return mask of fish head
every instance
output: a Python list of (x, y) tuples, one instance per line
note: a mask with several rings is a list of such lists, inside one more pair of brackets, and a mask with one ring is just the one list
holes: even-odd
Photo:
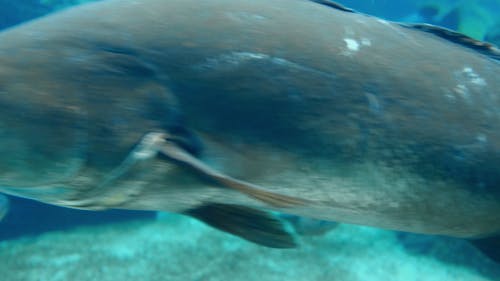
[[(11, 194), (38, 199), (50, 189), (51, 193), (72, 189), (68, 182), (77, 177), (91, 178), (92, 183), (101, 181), (122, 163), (144, 135), (153, 131), (164, 131), (177, 126), (176, 106), (171, 104), (170, 93), (158, 84), (159, 75), (145, 62), (138, 57), (135, 50), (117, 46), (106, 33), (103, 37), (91, 36), (84, 31), (75, 33), (70, 23), (64, 26), (51, 23), (50, 19), (46, 24), (34, 22), (2, 32), (0, 52), (0, 155), (0, 189)], [(96, 172), (89, 175), (88, 171)]]
[[(78, 99), (70, 94), (73, 90), (53, 79), (44, 79), (48, 76), (54, 75), (53, 70), (40, 62), (47, 59), (48, 54), (43, 54), (31, 64), (28, 49), (23, 50), (21, 43), (17, 51), (8, 44), (0, 52), (0, 156), (0, 187), (4, 188), (19, 187), (33, 187), (52, 184), (71, 176), (81, 165), (82, 156), (85, 152), (86, 135), (84, 127), (85, 119), (85, 113), (80, 105), (74, 102)], [(35, 47), (31, 52), (38, 52)]]

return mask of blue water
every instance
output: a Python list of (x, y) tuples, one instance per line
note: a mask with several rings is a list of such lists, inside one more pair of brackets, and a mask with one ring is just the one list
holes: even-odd
[[(78, 226), (102, 226), (111, 223), (138, 221), (146, 224), (155, 220), (157, 214), (153, 212), (121, 211), (89, 212), (51, 206), (26, 199), (10, 197), (10, 210), (0, 224), (0, 241), (13, 241), (27, 237), (43, 237), (39, 235), (57, 231), (70, 231)], [(470, 277), (462, 279), (458, 275), (456, 280), (496, 280), (500, 280), (500, 273), (494, 270), (495, 265), (460, 239), (440, 238), (403, 233), (376, 232), (379, 230), (357, 230), (350, 232), (346, 229), (340, 229), (340, 234), (359, 233), (361, 237), (382, 236), (397, 244), (399, 248), (391, 250), (390, 253), (398, 253), (403, 250), (407, 254), (424, 259), (431, 256), (440, 262), (469, 270), (478, 275), (477, 279)], [(461, 16), (440, 22), (448, 28), (470, 30), (474, 28), (461, 26), (467, 18), (474, 17), (473, 11), (478, 11), (488, 17), (488, 23), (477, 28), (483, 31), (469, 35), (481, 34), (482, 39), (489, 38), (493, 41), (500, 39), (493, 34), (500, 34), (500, 12), (500, 1), (489, 0), (477, 1), (435, 1), (438, 5), (451, 8), (460, 7)], [(341, 3), (364, 13), (376, 15), (388, 19), (397, 21), (424, 20), (425, 16), (418, 11), (422, 8), (421, 1), (401, 0), (345, 0)], [(65, 7), (69, 6), (73, 1), (45, 1), (51, 4), (46, 4), (36, 0), (0, 0), (0, 28), (7, 28)], [(473, 253), (474, 257), (450, 254), (443, 246), (451, 246), (454, 250), (464, 249)], [(235, 241), (232, 247), (253, 253), (261, 251)], [(326, 240), (320, 240), (313, 242), (323, 247), (330, 243)], [(205, 227), (196, 225), (200, 229), (200, 233), (209, 233)], [(207, 234), (208, 239), (219, 239), (213, 234)], [(125, 230), (133, 232), (134, 227), (128, 228), (123, 226)], [(178, 280), (196, 280), (189, 277), (185, 277)], [(401, 278), (396, 278), (391, 280), (405, 280), (402, 274)], [(32, 280), (57, 280), (56, 279), (29, 279)], [(327, 254), (318, 250), (319, 255)], [(61, 280), (73, 280), (69, 277)], [(328, 260), (334, 264), (336, 260)], [(273, 255), (270, 251), (265, 254)], [(271, 280), (280, 280), (279, 277)], [(185, 224), (185, 229), (190, 229)], [(44, 239), (50, 239), (43, 235)], [(425, 276), (420, 280), (426, 280)], [(87, 229), (88, 234), (92, 231)]]
[(73, 227), (79, 225), (90, 225), (101, 224), (111, 222), (117, 222), (134, 219), (151, 219), (155, 218), (155, 212), (130, 211), (116, 210), (96, 212), (87, 211), (65, 208), (49, 205), (26, 199), (9, 196), (10, 204), (10, 210), (0, 223), (0, 240), (11, 239), (28, 235), (35, 235), (50, 231), (57, 230), (71, 229)]

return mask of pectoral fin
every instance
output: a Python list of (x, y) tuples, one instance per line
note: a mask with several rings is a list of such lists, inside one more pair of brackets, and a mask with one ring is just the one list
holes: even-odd
[(164, 155), (187, 166), (203, 176), (223, 186), (237, 190), (270, 205), (283, 208), (303, 205), (307, 202), (302, 199), (270, 192), (265, 190), (260, 187), (250, 183), (235, 179), (229, 176), (219, 172), (213, 169), (189, 153), (172, 141), (169, 141), (167, 136), (164, 143), (159, 146), (159, 151)]
[(286, 231), (283, 223), (267, 212), (247, 207), (237, 205), (221, 204), (209, 204), (184, 212), (188, 215), (198, 219), (217, 229), (230, 233), (257, 244), (273, 248), (295, 248), (296, 244), (292, 235)]

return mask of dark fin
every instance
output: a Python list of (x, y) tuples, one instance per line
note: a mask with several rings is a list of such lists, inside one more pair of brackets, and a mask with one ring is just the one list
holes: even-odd
[(496, 262), (500, 264), (500, 235), (496, 235), (498, 236), (494, 236), (485, 238), (470, 240), (470, 242), (484, 254)]
[[(397, 23), (401, 26), (415, 29), (430, 33), (452, 42), (474, 50), (483, 54), (495, 60), (500, 60), (500, 50), (493, 44), (475, 39), (461, 33), (442, 27), (431, 24), (423, 23)], [(309, 0), (309, 1), (347, 12), (360, 14), (357, 10), (351, 9), (331, 0)], [(454, 9), (442, 19), (442, 23), (451, 27), (458, 26), (458, 23), (460, 15), (458, 9)], [(420, 12), (429, 13), (427, 16), (435, 16), (436, 11), (432, 9), (427, 11), (425, 10)]]
[(433, 34), (449, 41), (477, 51), (491, 58), (496, 60), (500, 60), (500, 50), (494, 45), (487, 42), (480, 41), (458, 32), (445, 28), (429, 24), (422, 23), (414, 24), (398, 23), (402, 26), (405, 27), (419, 30)]
[(267, 212), (243, 206), (226, 204), (209, 204), (184, 212), (186, 214), (204, 222), (209, 225), (222, 231), (227, 232), (257, 244), (273, 248), (293, 248), (297, 246), (292, 235), (285, 230), (285, 225), (280, 221)]
[(356, 11), (352, 9), (346, 7), (338, 3), (331, 0), (310, 0), (310, 1), (323, 5), (333, 8), (343, 11), (352, 13), (356, 13)]
[(192, 169), (202, 176), (226, 187), (237, 190), (241, 192), (268, 204), (277, 207), (284, 208), (303, 205), (307, 203), (307, 201), (302, 199), (271, 192), (267, 191), (256, 185), (232, 178), (213, 169), (196, 158), (187, 152), (173, 141), (169, 141), (170, 137), (167, 137), (164, 145), (160, 148), (160, 152), (165, 156), (171, 159), (179, 162)]

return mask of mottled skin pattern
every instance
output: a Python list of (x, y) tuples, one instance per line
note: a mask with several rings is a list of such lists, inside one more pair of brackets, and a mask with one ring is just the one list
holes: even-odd
[[(468, 237), (487, 235), (500, 231), (500, 138), (499, 63), (483, 55), (430, 34), (406, 28), (368, 16), (344, 12), (305, 0), (217, 0), (205, 1), (183, 0), (104, 1), (82, 6), (5, 31), (0, 36), (0, 184), (2, 191), (65, 206), (94, 209), (116, 208), (181, 211), (208, 202), (231, 203), (273, 209), (310, 217), (423, 233)], [(276, 208), (237, 192), (206, 181), (182, 166), (163, 157), (146, 158), (132, 165), (120, 165), (145, 133), (165, 131), (180, 126), (186, 128), (204, 143), (199, 159), (219, 171), (277, 193), (306, 199), (308, 204), (284, 209)]]

